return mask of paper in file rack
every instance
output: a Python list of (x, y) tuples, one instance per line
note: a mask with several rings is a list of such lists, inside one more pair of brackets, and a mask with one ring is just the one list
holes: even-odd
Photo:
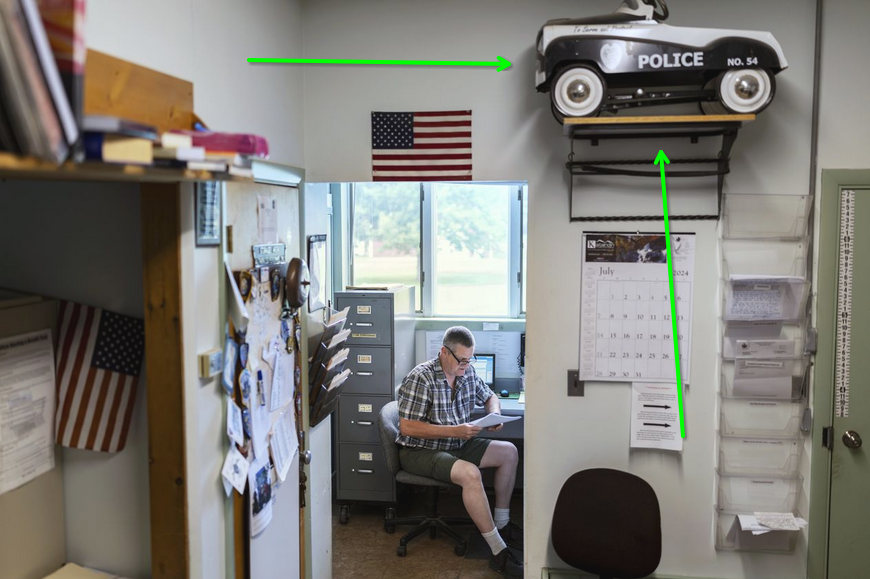
[[(743, 530), (738, 513), (719, 513), (716, 532), (716, 549), (787, 553), (793, 551), (796, 545), (799, 531), (772, 531), (759, 534), (753, 534), (752, 530)], [(750, 516), (747, 512), (743, 517)]]
[(720, 437), (719, 442), (719, 465), (718, 470), (721, 475), (786, 477), (793, 477), (797, 474), (800, 455), (798, 440), (786, 440), (747, 438), (738, 438)]
[(762, 277), (738, 275), (733, 275), (725, 282), (724, 293), (723, 320), (728, 321), (748, 321), (771, 320), (793, 321), (801, 319), (804, 315), (809, 283), (800, 277), (783, 276), (779, 277)]
[(807, 361), (804, 357), (790, 359), (771, 359), (723, 360), (721, 367), (721, 380), (720, 385), (723, 398), (767, 398), (797, 400), (803, 396), (803, 388), (806, 375)]
[(787, 439), (798, 437), (803, 408), (802, 404), (788, 401), (737, 399), (722, 398), (720, 412), (720, 435), (728, 436)]
[(780, 478), (753, 476), (748, 477), (719, 476), (718, 485), (718, 510), (732, 512), (775, 511), (782, 512), (791, 511), (795, 508), (802, 485), (803, 480), (800, 476), (793, 478)]
[(806, 340), (806, 333), (803, 324), (791, 324), (773, 320), (766, 321), (736, 321), (726, 322), (725, 331), (723, 335), (721, 355), (725, 360), (738, 359), (767, 358), (797, 358), (804, 354)]

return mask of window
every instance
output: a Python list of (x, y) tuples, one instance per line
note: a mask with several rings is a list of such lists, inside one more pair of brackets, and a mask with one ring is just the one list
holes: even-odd
[(351, 265), (350, 285), (389, 284), (403, 284), (416, 286), (416, 309), (421, 310), (420, 279), (420, 183), (364, 183), (353, 185), (351, 212)]
[(350, 188), (351, 266), (348, 273), (349, 285), (388, 284), (400, 283), (416, 286), (417, 310), (426, 316), (463, 317), (519, 317), (525, 309), (523, 289), (525, 282), (525, 225), (527, 185), (518, 183), (386, 183), (354, 183)]

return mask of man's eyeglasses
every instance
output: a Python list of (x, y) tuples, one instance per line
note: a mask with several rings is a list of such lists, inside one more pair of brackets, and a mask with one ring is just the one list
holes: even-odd
[(473, 356), (469, 358), (463, 359), (458, 358), (448, 346), (444, 346), (451, 354), (460, 366), (466, 366), (473, 363), (477, 361), (477, 357)]

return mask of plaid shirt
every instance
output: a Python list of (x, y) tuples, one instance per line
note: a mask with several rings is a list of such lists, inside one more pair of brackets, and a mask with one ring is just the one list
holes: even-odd
[[(482, 406), (494, 393), (475, 373), (473, 366), (469, 365), (464, 376), (457, 376), (455, 380), (455, 392), (449, 385), (440, 363), (440, 358), (436, 357), (415, 367), (405, 378), (398, 391), (398, 411), (400, 418), (440, 425), (460, 425), (468, 422), (476, 402)], [(396, 440), (398, 444), (411, 447), (441, 450), (452, 450), (460, 447), (465, 443), (462, 439), (450, 437), (438, 439), (422, 439), (399, 434)]]

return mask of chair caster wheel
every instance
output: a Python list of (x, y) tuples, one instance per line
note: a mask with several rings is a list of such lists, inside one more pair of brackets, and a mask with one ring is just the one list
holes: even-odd
[(385, 515), (384, 530), (389, 534), (393, 534), (396, 528), (394, 524), (390, 524), (390, 521), (396, 518), (396, 510), (391, 507), (386, 509)]
[(407, 547), (403, 545), (402, 545), (397, 548), (397, 555), (400, 557), (405, 557), (407, 553)]
[(456, 545), (454, 549), (454, 551), (455, 555), (459, 557), (463, 557), (466, 555), (466, 551), (467, 549), (465, 545)]
[(339, 521), (341, 525), (346, 525), (349, 520), (349, 505), (342, 505), (340, 509)]

